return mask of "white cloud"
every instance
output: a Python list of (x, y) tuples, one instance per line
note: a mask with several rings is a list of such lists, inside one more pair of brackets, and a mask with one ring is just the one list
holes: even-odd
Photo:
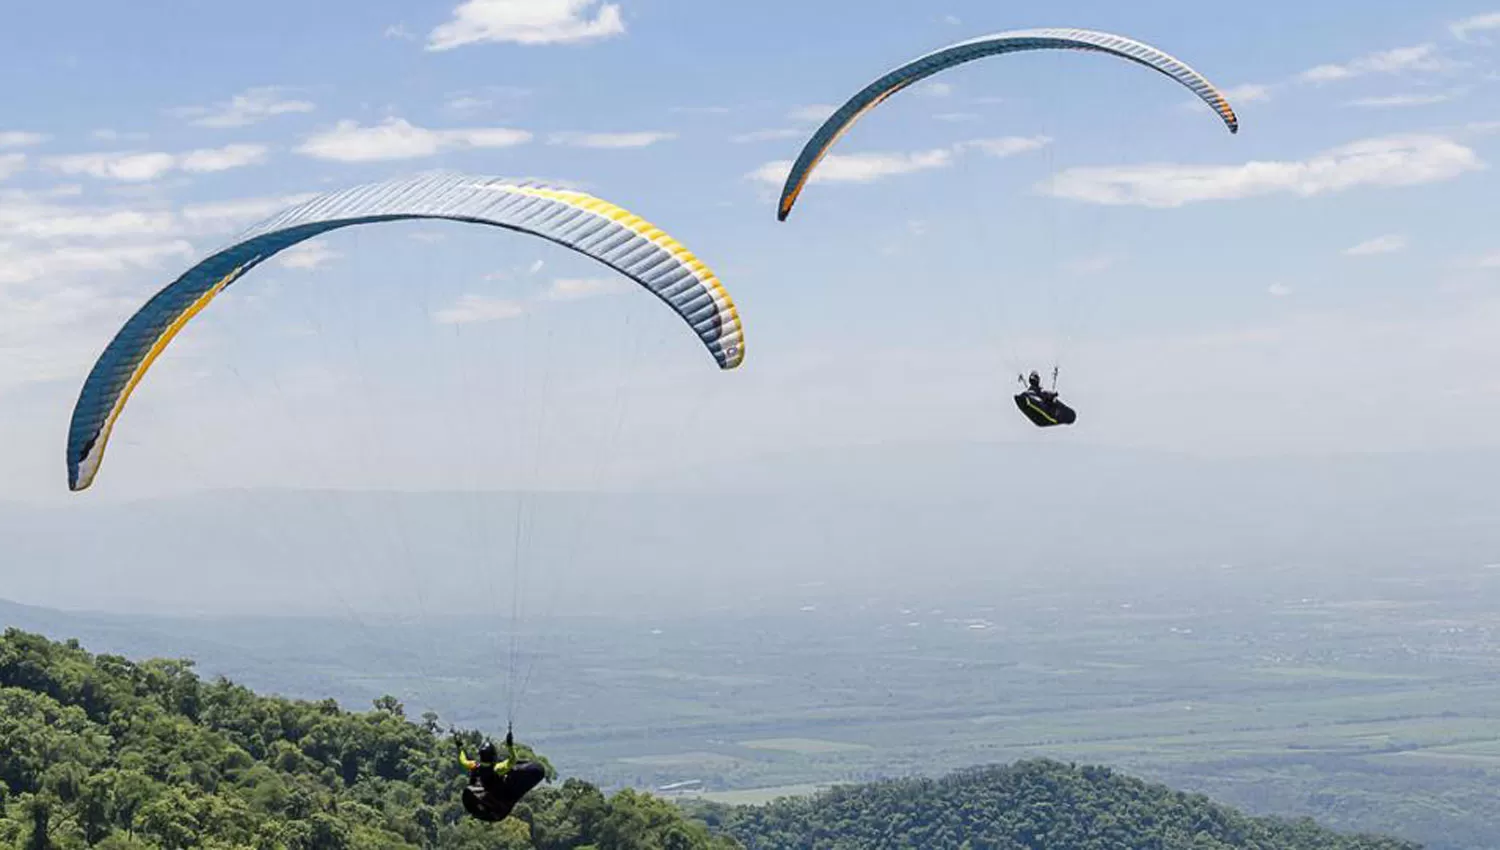
[(675, 133), (655, 131), (642, 131), (638, 132), (591, 133), (579, 132), (561, 132), (552, 134), (549, 139), (549, 144), (580, 148), (613, 149), (641, 148), (677, 138)]
[(542, 259), (537, 259), (530, 264), (527, 271), (528, 275), (534, 275), (540, 272), (545, 267), (545, 263)]
[(75, 187), (66, 186), (40, 193), (11, 192), (0, 195), (0, 233), (12, 240), (49, 241), (84, 239), (94, 242), (174, 235), (222, 232), (223, 228), (237, 226), (284, 207), (307, 196), (254, 199), (185, 206), (176, 213), (169, 209), (93, 208), (56, 203), (60, 199), (76, 197)]
[(1260, 102), (1269, 101), (1272, 95), (1272, 90), (1270, 86), (1263, 84), (1243, 84), (1238, 86), (1227, 89), (1224, 93), (1227, 99), (1233, 104)]
[(961, 24), (961, 20), (958, 16), (951, 14), (947, 14), (942, 17), (943, 22), (949, 25), (957, 25)]
[(326, 242), (315, 240), (301, 243), (284, 251), (277, 257), (279, 264), (286, 268), (298, 270), (315, 270), (340, 257), (339, 253), (329, 248)]
[(86, 239), (92, 242), (160, 236), (173, 233), (177, 224), (171, 211), (157, 209), (91, 208), (58, 202), (77, 196), (77, 187), (64, 186), (39, 192), (19, 190), (9, 190), (0, 194), (0, 237), (13, 243), (54, 242), (71, 239)]
[(916, 92), (930, 97), (943, 98), (951, 96), (955, 90), (953, 85), (948, 82), (928, 82), (917, 87)]
[(397, 23), (386, 27), (383, 33), (384, 37), (388, 39), (395, 39), (413, 41), (417, 40), (418, 36), (409, 30), (404, 23)]
[(312, 136), (296, 149), (298, 153), (315, 158), (346, 162), (365, 162), (429, 157), (449, 149), (469, 147), (480, 148), (500, 148), (523, 144), (531, 140), (532, 134), (525, 131), (503, 128), (486, 128), (433, 130), (415, 126), (403, 119), (391, 117), (379, 125), (365, 127), (352, 120), (341, 121), (332, 129)]
[(175, 114), (191, 119), (192, 125), (213, 128), (227, 128), (249, 126), (279, 115), (311, 112), (315, 110), (315, 105), (308, 101), (285, 98), (279, 87), (255, 87), (233, 96), (230, 100), (205, 107), (190, 107), (174, 110)]
[(1273, 297), (1285, 297), (1289, 295), (1293, 292), (1292, 288), (1282, 283), (1273, 283), (1268, 287), (1267, 292)]
[(1394, 253), (1405, 249), (1408, 244), (1407, 236), (1401, 234), (1386, 234), (1358, 244), (1347, 249), (1343, 253), (1348, 256), (1365, 256)]
[(0, 208), (0, 220), (8, 236), (44, 240), (75, 238), (104, 240), (128, 237), (165, 235), (175, 231), (175, 218), (167, 211), (118, 210), (92, 210), (30, 205)]
[(492, 296), (470, 294), (461, 296), (454, 305), (437, 311), (433, 317), (436, 322), (442, 324), (464, 324), (497, 321), (519, 317), (525, 313), (524, 305), (513, 300), (497, 298)]
[(314, 195), (308, 194), (251, 198), (187, 205), (180, 209), (179, 216), (184, 224), (195, 233), (222, 233), (242, 228), (291, 206), (310, 199)]
[[(0, 337), (5, 340), (6, 357), (0, 357), (0, 390), (30, 383), (60, 379), (80, 380), (92, 359), (99, 353), (97, 347), (137, 303), (133, 299), (91, 287), (62, 283), (58, 277), (68, 269), (85, 269), (76, 273), (92, 278), (114, 272), (120, 263), (105, 257), (85, 258), (70, 251), (59, 251), (32, 258), (45, 264), (31, 268), (44, 284), (13, 284), (0, 287)], [(15, 249), (0, 244), (0, 266), (20, 265)]]
[(196, 173), (215, 172), (258, 164), (266, 160), (267, 149), (262, 145), (234, 144), (221, 148), (196, 150), (181, 154), (158, 152), (108, 152), (66, 155), (50, 157), (44, 161), (48, 167), (61, 173), (128, 182), (142, 182), (156, 179), (172, 171), (183, 171)]
[(0, 180), (6, 179), (24, 169), (26, 165), (27, 159), (26, 154), (16, 153), (0, 155)]
[(1434, 135), (1406, 135), (1366, 139), (1332, 149), (1305, 160), (1256, 162), (1227, 166), (1156, 165), (1070, 168), (1038, 187), (1040, 191), (1058, 197), (1099, 204), (1174, 207), (1196, 202), (1285, 194), (1307, 197), (1363, 186), (1407, 186), (1442, 181), (1486, 167), (1473, 150), (1446, 137)]
[(178, 270), (198, 252), (184, 236), (191, 230), (184, 217), (154, 198), (142, 207), (114, 206), (92, 207), (77, 202), (82, 190), (71, 184), (43, 190), (0, 190), (0, 340), (10, 356), (0, 358), (0, 389), (63, 377), (78, 378), (98, 351), (97, 347), (140, 303), (144, 287), (159, 286), (172, 266)]
[(1346, 106), (1365, 108), (1397, 108), (1430, 105), (1451, 101), (1458, 96), (1454, 91), (1443, 93), (1419, 94), (1408, 94), (1360, 98), (1345, 102)]
[(1435, 46), (1431, 43), (1373, 53), (1345, 64), (1324, 64), (1300, 73), (1299, 79), (1305, 82), (1320, 83), (1342, 80), (1373, 74), (1393, 74), (1414, 71), (1434, 71), (1443, 69), (1447, 65), (1437, 54)]
[(516, 86), (495, 85), (454, 92), (448, 95), (443, 107), (450, 112), (465, 114), (475, 113), (493, 108), (501, 100), (514, 101), (530, 97), (534, 92), (528, 88)]
[(1070, 274), (1083, 276), (1099, 274), (1108, 271), (1118, 264), (1116, 258), (1109, 256), (1099, 256), (1095, 257), (1083, 257), (1069, 260), (1063, 263), (1062, 268)]
[(83, 195), (83, 188), (77, 184), (62, 184), (43, 190), (13, 189), (0, 189), (0, 202), (13, 203), (25, 203), (48, 200), (77, 197)]
[(48, 167), (65, 174), (90, 176), (102, 179), (110, 179), (126, 181), (145, 181), (154, 179), (172, 170), (177, 161), (175, 155), (162, 152), (148, 153), (102, 153), (67, 155), (48, 158), (46, 162)]
[(77, 376), (97, 352), (97, 347), (140, 302), (142, 287), (160, 284), (168, 271), (179, 270), (200, 252), (184, 236), (217, 229), (231, 219), (264, 212), (291, 199), (254, 199), (188, 206), (176, 211), (165, 207), (89, 207), (72, 202), (79, 194), (76, 186), (61, 186), (46, 191), (0, 191), (0, 309), (0, 337), (15, 356), (0, 365), (0, 388), (66, 376)]
[(796, 138), (803, 136), (806, 131), (790, 128), (782, 128), (778, 129), (765, 129), (734, 135), (729, 138), (732, 143), (740, 144)]
[[(948, 147), (923, 151), (871, 153), (827, 156), (812, 174), (809, 183), (868, 183), (887, 177), (947, 167), (953, 163), (957, 156), (972, 150), (989, 156), (1002, 158), (1037, 149), (1048, 144), (1050, 139), (1043, 136), (1030, 137), (1004, 137), (964, 141)], [(783, 160), (764, 164), (748, 175), (750, 179), (772, 185), (782, 185), (792, 166), (792, 160)]]
[(1041, 149), (1051, 143), (1050, 137), (1041, 136), (1031, 137), (1004, 137), (972, 140), (960, 143), (955, 148), (959, 150), (977, 150), (991, 157), (1003, 158)]
[(261, 145), (243, 144), (236, 144), (217, 149), (208, 149), (193, 151), (181, 156), (179, 160), (179, 167), (184, 171), (201, 173), (222, 171), (262, 163), (266, 160), (267, 148)]
[(549, 288), (538, 296), (538, 300), (551, 301), (567, 301), (578, 300), (605, 295), (616, 294), (630, 291), (633, 287), (624, 279), (609, 277), (599, 278), (575, 278), (554, 280)]
[(124, 141), (145, 141), (149, 136), (143, 132), (124, 132), (105, 128), (92, 131), (91, 137), (99, 141), (115, 142)]
[(170, 210), (131, 210), (127, 208), (93, 208), (57, 203), (55, 199), (68, 197), (67, 193), (46, 192), (42, 193), (13, 193), (0, 200), (0, 230), (8, 240), (45, 241), (70, 240), (74, 237), (96, 242), (144, 237), (164, 237), (178, 231), (180, 223)]
[(479, 111), (490, 108), (494, 104), (491, 100), (470, 95), (463, 95), (450, 98), (445, 104), (445, 108), (452, 111), (465, 113)]
[[(887, 177), (947, 167), (954, 161), (953, 151), (948, 148), (908, 153), (871, 153), (827, 156), (811, 176), (809, 183), (868, 183)], [(773, 185), (782, 185), (794, 164), (790, 159), (765, 164), (749, 174), (750, 179)]]
[(954, 123), (972, 121), (981, 117), (979, 114), (970, 112), (947, 112), (933, 115), (934, 120)]
[(731, 113), (732, 109), (722, 106), (676, 106), (670, 107), (668, 111), (674, 114), (709, 115), (721, 115)]
[(37, 145), (48, 140), (48, 136), (39, 133), (22, 131), (0, 131), (0, 148), (28, 147)]
[(0, 283), (11, 284), (39, 281), (70, 275), (157, 268), (167, 259), (188, 258), (193, 254), (192, 246), (184, 240), (171, 240), (163, 242), (110, 245), (65, 245), (43, 250), (30, 250), (12, 243), (0, 243)]
[[(1275, 88), (1271, 85), (1250, 83), (1233, 87), (1223, 90), (1224, 95), (1231, 105), (1237, 109), (1245, 104), (1266, 102), (1272, 99)], [(1185, 111), (1195, 112), (1204, 108), (1203, 102), (1195, 97), (1182, 100), (1181, 108)]]
[[(456, 303), (433, 314), (434, 321), (441, 324), (467, 324), (511, 319), (526, 314), (528, 302), (568, 302), (628, 292), (633, 286), (623, 278), (609, 277), (592, 278), (562, 278), (554, 280), (542, 291), (525, 300), (475, 294), (462, 295)], [(486, 280), (495, 281), (511, 280), (512, 275), (504, 271), (485, 275)], [(528, 268), (527, 274), (534, 275), (541, 270), (543, 263), (539, 259)]]
[(1476, 15), (1449, 25), (1450, 32), (1456, 38), (1463, 41), (1469, 41), (1474, 33), (1486, 32), (1500, 28), (1500, 12), (1491, 12)]
[(805, 123), (822, 123), (837, 110), (836, 106), (821, 104), (815, 104), (797, 107), (786, 113), (789, 120)]
[(454, 9), (452, 20), (434, 29), (429, 36), (427, 49), (439, 51), (482, 42), (506, 42), (533, 45), (585, 42), (622, 35), (625, 29), (619, 6), (612, 3), (600, 3), (596, 0), (467, 0)]

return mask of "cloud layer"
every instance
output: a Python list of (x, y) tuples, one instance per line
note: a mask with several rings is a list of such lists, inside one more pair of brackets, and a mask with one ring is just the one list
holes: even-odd
[(1416, 71), (1435, 71), (1444, 69), (1447, 65), (1438, 55), (1435, 45), (1429, 43), (1372, 53), (1343, 64), (1328, 64), (1317, 66), (1301, 73), (1298, 78), (1303, 82), (1324, 83), (1349, 79), (1374, 74), (1393, 74)]
[(1348, 256), (1367, 256), (1394, 253), (1405, 249), (1408, 244), (1407, 237), (1402, 234), (1387, 234), (1366, 241), (1346, 249), (1343, 253)]
[(675, 139), (676, 133), (656, 131), (643, 131), (639, 132), (561, 132), (552, 134), (549, 139), (550, 144), (571, 147), (605, 149), (617, 149), (640, 148)]
[(0, 180), (6, 179), (23, 170), (27, 163), (27, 155), (20, 153), (12, 153), (8, 154), (0, 154)]
[(471, 294), (462, 295), (454, 305), (440, 310), (433, 314), (434, 322), (453, 325), (498, 321), (519, 317), (525, 313), (524, 305), (519, 301), (491, 296)]
[(315, 104), (304, 100), (290, 99), (282, 96), (282, 90), (276, 87), (257, 87), (233, 96), (230, 100), (205, 107), (188, 107), (175, 111), (180, 116), (188, 118), (193, 125), (214, 128), (229, 128), (249, 126), (279, 115), (313, 112)]
[(596, 0), (468, 0), (454, 9), (452, 20), (434, 29), (429, 36), (427, 49), (438, 51), (484, 42), (504, 42), (537, 45), (586, 42), (621, 35), (626, 31), (619, 5), (609, 3), (601, 4)]
[(42, 191), (0, 190), (0, 339), (9, 356), (0, 358), (0, 392), (19, 385), (65, 377), (78, 378), (98, 351), (98, 347), (148, 295), (202, 252), (203, 246), (193, 244), (200, 236), (216, 240), (291, 204), (307, 199), (305, 195), (238, 199), (171, 207), (156, 199), (138, 206), (81, 202), (86, 195), (81, 187), (68, 185)]
[(0, 131), (0, 148), (10, 148), (34, 146), (40, 144), (49, 138), (44, 134), (25, 131)]
[[(459, 325), (506, 320), (519, 317), (527, 313), (529, 305), (548, 302), (570, 302), (627, 292), (635, 287), (632, 283), (620, 277), (599, 277), (595, 278), (562, 278), (554, 280), (542, 291), (528, 298), (521, 299), (479, 294), (464, 294), (454, 304), (433, 313), (433, 321), (439, 324)], [(534, 275), (543, 267), (540, 260), (529, 266), (527, 274)], [(505, 279), (509, 275), (499, 274), (495, 279)]]
[(1443, 181), (1487, 167), (1472, 149), (1440, 135), (1419, 134), (1382, 137), (1358, 141), (1297, 161), (1248, 162), (1241, 165), (1201, 166), (1167, 164), (1134, 166), (1069, 168), (1037, 187), (1045, 194), (1094, 204), (1175, 207), (1197, 202), (1238, 199), (1279, 194), (1307, 197), (1365, 186), (1405, 186)]
[(1481, 14), (1450, 24), (1449, 29), (1451, 34), (1461, 41), (1475, 41), (1475, 33), (1486, 33), (1500, 28), (1500, 11)]
[(340, 121), (333, 129), (312, 136), (296, 149), (298, 153), (320, 159), (345, 162), (367, 162), (430, 157), (448, 150), (463, 148), (502, 148), (524, 144), (532, 139), (532, 134), (526, 131), (507, 128), (480, 128), (435, 130), (418, 127), (403, 119), (392, 117), (377, 125), (365, 126), (351, 120)]
[[(1006, 157), (1039, 149), (1050, 143), (1049, 137), (1008, 137), (969, 140), (948, 147), (914, 152), (878, 152), (842, 155), (830, 155), (824, 158), (812, 175), (809, 183), (869, 183), (888, 177), (950, 167), (963, 152), (976, 151), (992, 157)], [(783, 184), (793, 164), (791, 159), (765, 163), (747, 176), (754, 181), (777, 186)]]
[(1405, 94), (1359, 98), (1346, 102), (1348, 106), (1367, 108), (1397, 108), (1430, 105), (1447, 102), (1456, 98), (1458, 94), (1454, 92), (1438, 92), (1440, 93)]
[(269, 150), (264, 146), (253, 144), (232, 144), (219, 148), (201, 149), (179, 154), (160, 152), (106, 152), (53, 156), (43, 160), (47, 167), (62, 174), (128, 182), (142, 182), (157, 179), (171, 172), (206, 173), (223, 171), (264, 163)]

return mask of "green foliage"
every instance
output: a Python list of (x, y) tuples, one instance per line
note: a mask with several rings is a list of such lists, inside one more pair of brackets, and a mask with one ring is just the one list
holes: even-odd
[[(113, 655), (91, 656), (75, 642), (57, 643), (13, 629), (0, 637), (0, 847), (4, 850), (189, 850), (399, 850), (433, 848), (580, 850), (717, 850), (739, 846), (684, 818), (679, 809), (658, 799), (625, 791), (611, 798), (577, 779), (532, 792), (501, 825), (478, 823), (464, 813), (459, 794), (467, 779), (455, 755), (460, 742), (475, 752), (483, 736), (471, 730), (444, 735), (434, 714), (410, 723), (396, 698), (382, 696), (368, 713), (347, 713), (331, 700), (311, 702), (260, 696), (225, 679), (204, 683), (188, 661), (154, 660), (137, 663)], [(518, 745), (518, 751), (556, 772), (545, 759)]]
[(692, 808), (718, 832), (733, 835), (751, 850), (848, 850), (877, 847), (893, 850), (1276, 850), (1413, 850), (1417, 845), (1386, 838), (1338, 835), (1305, 820), (1293, 822), (1248, 817), (1199, 795), (1186, 794), (1116, 774), (1106, 768), (1082, 767), (1041, 760), (961, 772), (939, 780), (913, 779), (834, 788), (811, 798), (785, 799), (762, 807), (696, 806)]
[[(460, 745), (474, 754), (484, 738), (474, 730), (444, 733), (435, 714), (411, 723), (397, 699), (382, 696), (367, 713), (348, 713), (331, 700), (312, 702), (260, 696), (227, 680), (200, 681), (187, 661), (130, 661), (9, 629), (0, 640), (0, 850), (418, 850), (673, 850), (914, 848), (945, 850), (1402, 850), (1416, 846), (1389, 839), (1337, 836), (1308, 821), (1252, 819), (1206, 800), (1097, 769), (1041, 761), (965, 772), (939, 780), (905, 780), (834, 789), (816, 797), (751, 808), (696, 806), (697, 821), (666, 800), (627, 790), (609, 796), (576, 778), (532, 792), (501, 824), (482, 824), (465, 815), (458, 795), (467, 781), (455, 755)], [(518, 744), (521, 757), (538, 759), (555, 776), (546, 760)]]

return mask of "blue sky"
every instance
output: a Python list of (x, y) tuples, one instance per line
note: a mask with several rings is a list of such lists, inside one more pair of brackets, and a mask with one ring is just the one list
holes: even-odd
[[(144, 298), (238, 229), (308, 193), (433, 168), (565, 180), (637, 211), (680, 238), (718, 271), (745, 314), (749, 357), (741, 371), (722, 375), (666, 310), (582, 260), (515, 236), (451, 227), (368, 228), (318, 241), (240, 282), (177, 341), (131, 404), (99, 480), (104, 499), (207, 486), (627, 486), (701, 465), (829, 446), (918, 440), (1059, 441), (1223, 455), (1493, 447), (1500, 402), (1494, 371), (1500, 242), (1493, 225), (1500, 9), (1469, 3), (1046, 3), (690, 3), (679, 0), (269, 3), (31, 4), (11, 11), (0, 56), (7, 91), (0, 154), (0, 498), (43, 500), (63, 493), (62, 437), (79, 381), (110, 335)], [(975, 63), (889, 101), (846, 136), (785, 225), (773, 213), (781, 174), (826, 111), (887, 68), (954, 40), (1025, 26), (1081, 26), (1132, 35), (1181, 57), (1228, 91), (1243, 120), (1237, 137), (1170, 81), (1105, 57), (1036, 54)], [(1057, 360), (1083, 420), (1067, 434), (1036, 434), (1010, 408), (1010, 374)]]

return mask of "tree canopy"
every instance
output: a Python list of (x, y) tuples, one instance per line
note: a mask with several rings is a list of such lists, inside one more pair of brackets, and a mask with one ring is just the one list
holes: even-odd
[(852, 850), (878, 847), (887, 850), (1209, 850), (1415, 850), (1419, 845), (1388, 838), (1338, 835), (1308, 820), (1289, 821), (1249, 817), (1200, 795), (1178, 792), (1100, 767), (1069, 765), (1047, 759), (963, 771), (941, 779), (907, 779), (831, 788), (811, 798), (787, 798), (762, 807), (699, 806), (693, 810), (717, 830), (735, 836), (750, 850)]
[(497, 826), (471, 820), (463, 811), (459, 795), (466, 778), (455, 756), (460, 743), (473, 752), (482, 738), (476, 731), (445, 731), (434, 713), (411, 721), (395, 697), (381, 697), (366, 713), (344, 711), (337, 703), (262, 696), (227, 680), (203, 681), (186, 660), (133, 661), (11, 629), (0, 636), (0, 850), (189, 850), (395, 850), (441, 848), (459, 850), (854, 850), (858, 848), (949, 850), (1410, 850), (1417, 846), (1392, 839), (1336, 835), (1310, 822), (1251, 818), (1207, 800), (1097, 768), (1038, 761), (967, 771), (941, 779), (908, 779), (834, 788), (814, 797), (745, 808), (700, 803), (687, 807), (629, 789), (610, 794), (573, 777), (531, 793)]
[(113, 655), (91, 655), (73, 641), (59, 643), (12, 629), (0, 637), (0, 847), (18, 850), (244, 848), (271, 850), (401, 850), (408, 848), (587, 850), (705, 850), (737, 847), (731, 839), (715, 837), (667, 801), (626, 790), (610, 796), (574, 778), (534, 792), (518, 805), (512, 818), (496, 826), (475, 822), (463, 812), (459, 794), (467, 779), (457, 760), (456, 742), (475, 752), (482, 736), (472, 730), (449, 735), (432, 713), (412, 722), (394, 697), (381, 697), (367, 713), (344, 712), (333, 700), (313, 702), (262, 696), (226, 680), (202, 681), (188, 660), (151, 660), (138, 663)]

